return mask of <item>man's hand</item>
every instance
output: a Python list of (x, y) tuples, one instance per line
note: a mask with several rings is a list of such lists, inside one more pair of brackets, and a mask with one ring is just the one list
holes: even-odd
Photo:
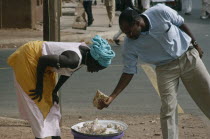
[(42, 99), (42, 89), (39, 89), (37, 88), (33, 90), (29, 90), (29, 92), (34, 92), (29, 95), (30, 96), (32, 97), (32, 100), (38, 99), (38, 101), (39, 103)]
[(200, 58), (202, 58), (204, 53), (202, 49), (199, 45), (197, 45), (193, 47), (198, 51)]
[(59, 103), (59, 98), (57, 94), (58, 93), (53, 91), (52, 95), (52, 99), (53, 105), (55, 101), (58, 105)]
[(111, 103), (113, 101), (113, 97), (110, 97), (106, 100), (101, 100), (103, 99), (99, 100), (99, 105), (98, 109), (102, 110), (103, 108), (107, 108)]

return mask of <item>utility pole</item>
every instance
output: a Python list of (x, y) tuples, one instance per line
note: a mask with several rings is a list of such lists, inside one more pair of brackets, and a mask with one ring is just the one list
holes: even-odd
[(3, 13), (2, 7), (3, 9), (3, 4), (2, 0), (0, 0), (0, 30), (2, 27), (2, 21), (3, 23), (2, 19)]
[(43, 3), (43, 40), (46, 41), (60, 41), (60, 10), (61, 6), (60, 0), (44, 0)]
[[(43, 3), (43, 40), (46, 41), (54, 41), (59, 42), (60, 40), (60, 25), (61, 7), (61, 0), (44, 0)], [(61, 97), (61, 89), (58, 93), (59, 99), (59, 101), (60, 111), (62, 115)], [(62, 119), (61, 117), (60, 126), (62, 126)], [(57, 74), (57, 82), (59, 78)]]

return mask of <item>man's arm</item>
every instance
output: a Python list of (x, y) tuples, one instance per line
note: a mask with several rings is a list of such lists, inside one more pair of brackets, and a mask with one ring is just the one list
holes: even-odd
[(203, 53), (203, 52), (201, 48), (197, 43), (195, 38), (188, 27), (187, 26), (186, 24), (182, 24), (180, 27), (180, 29), (190, 36), (192, 40), (191, 41), (192, 45), (193, 43), (194, 48), (196, 48), (199, 53), (199, 54), (202, 59)]
[(104, 107), (108, 107), (115, 98), (125, 89), (130, 82), (133, 77), (134, 74), (131, 74), (123, 73), (121, 76), (119, 81), (116, 87), (113, 92), (109, 97), (109, 99), (105, 102), (101, 102), (100, 105), (101, 105), (99, 109), (103, 109)]

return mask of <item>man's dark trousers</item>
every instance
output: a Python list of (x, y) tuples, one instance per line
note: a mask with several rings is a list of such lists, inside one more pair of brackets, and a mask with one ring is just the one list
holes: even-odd
[(88, 0), (90, 1), (83, 1), (83, 5), (86, 13), (87, 13), (88, 21), (88, 25), (92, 24), (93, 20), (92, 9), (92, 0)]

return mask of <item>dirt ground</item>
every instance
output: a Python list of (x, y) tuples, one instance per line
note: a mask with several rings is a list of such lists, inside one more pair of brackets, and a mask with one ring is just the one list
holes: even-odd
[[(71, 135), (71, 131), (70, 127), (75, 124), (85, 121), (94, 120), (97, 118), (100, 120), (118, 120), (124, 122), (128, 125), (128, 129), (125, 132), (123, 139), (161, 139), (162, 137), (161, 130), (159, 122), (159, 115), (100, 115), (102, 116), (97, 115), (97, 117), (93, 115), (88, 115), (82, 116), (78, 115), (68, 116), (70, 115), (66, 115), (62, 117), (62, 139), (72, 139), (74, 138), (72, 134)], [(199, 117), (191, 115), (186, 114), (183, 114), (179, 115), (179, 135), (180, 139), (209, 139), (209, 131), (207, 131), (207, 128), (204, 123)], [(34, 139), (32, 132), (30, 127), (26, 121), (12, 118), (0, 117), (0, 139)], [(49, 139), (51, 138), (47, 138), (45, 139)]]

